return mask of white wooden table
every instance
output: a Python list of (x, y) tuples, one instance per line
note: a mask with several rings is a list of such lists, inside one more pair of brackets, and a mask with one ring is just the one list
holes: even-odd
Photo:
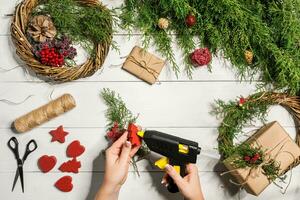
[[(217, 129), (220, 121), (209, 113), (214, 100), (219, 98), (225, 100), (233, 99), (240, 95), (246, 96), (255, 91), (255, 84), (260, 80), (240, 82), (236, 77), (233, 68), (221, 58), (213, 58), (211, 74), (205, 67), (195, 70), (193, 80), (189, 80), (183, 73), (177, 78), (170, 70), (169, 66), (165, 67), (159, 78), (162, 83), (150, 86), (117, 67), (111, 68), (110, 64), (118, 64), (123, 62), (120, 56), (128, 55), (134, 45), (140, 45), (141, 37), (138, 32), (129, 39), (126, 33), (119, 31), (113, 37), (120, 47), (121, 55), (112, 49), (105, 61), (103, 72), (98, 71), (94, 76), (69, 83), (56, 85), (51, 85), (42, 81), (34, 76), (26, 74), (21, 67), (8, 72), (0, 72), (0, 99), (8, 99), (16, 102), (21, 101), (29, 95), (34, 95), (31, 99), (20, 105), (10, 105), (0, 102), (0, 189), (1, 199), (10, 200), (33, 200), (37, 199), (50, 200), (72, 200), (92, 200), (103, 178), (103, 157), (98, 154), (108, 145), (104, 137), (106, 120), (104, 116), (105, 106), (99, 95), (101, 89), (107, 87), (119, 92), (134, 113), (141, 113), (137, 123), (149, 129), (155, 129), (199, 142), (203, 150), (198, 159), (198, 164), (203, 189), (206, 199), (211, 200), (234, 199), (270, 199), (274, 200), (289, 199), (299, 199), (300, 191), (299, 179), (300, 175), (299, 167), (294, 169), (291, 184), (286, 194), (282, 195), (279, 188), (272, 184), (257, 198), (237, 189), (228, 183), (228, 179), (221, 178), (219, 174), (223, 169), (218, 166), (217, 138), (218, 134)], [(70, 93), (76, 98), (77, 106), (74, 110), (27, 133), (18, 135), (14, 134), (10, 128), (11, 122), (17, 117), (49, 101), (51, 90), (54, 98), (64, 93)], [(168, 193), (160, 184), (162, 173), (151, 166), (149, 162), (143, 161), (137, 164), (141, 172), (140, 178), (130, 169), (129, 176), (120, 194), (120, 200), (145, 200), (182, 199), (181, 195)], [(57, 179), (64, 175), (57, 169), (60, 164), (68, 159), (65, 155), (66, 145), (77, 138), (86, 146), (86, 152), (80, 159), (83, 164), (79, 174), (72, 174), (74, 187), (73, 191), (69, 193), (60, 192), (53, 186)], [(0, 67), (7, 69), (20, 65), (10, 38), (9, 27), (11, 18), (3, 15), (12, 13), (17, 0), (0, 0), (0, 52), (1, 60)], [(23, 195), (18, 181), (14, 192), (11, 191), (16, 165), (13, 155), (6, 145), (8, 139), (15, 135), (20, 143), (22, 156), (26, 143), (31, 139), (35, 139), (40, 147), (29, 157), (24, 166), (25, 191)], [(270, 111), (269, 120), (277, 120), (293, 135), (295, 134), (293, 121), (286, 111), (279, 107), (275, 107)], [(58, 159), (58, 163), (53, 171), (47, 174), (41, 173), (37, 166), (37, 159), (43, 154), (56, 155)], [(69, 133), (64, 144), (50, 143), (51, 137), (48, 132), (60, 125), (64, 125)], [(107, 0), (103, 3), (111, 7), (119, 6), (123, 1)], [(177, 63), (181, 63), (182, 59), (180, 51), (176, 50)], [(257, 128), (260, 124), (256, 123), (255, 127), (246, 127), (250, 129)], [(155, 53), (155, 48), (148, 50)], [(177, 49), (175, 43), (173, 49)]]

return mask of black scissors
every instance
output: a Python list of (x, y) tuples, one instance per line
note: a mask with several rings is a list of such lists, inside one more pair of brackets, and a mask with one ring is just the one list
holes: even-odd
[(19, 152), (19, 144), (18, 140), (14, 137), (12, 137), (8, 142), (8, 146), (12, 151), (14, 154), (17, 161), (17, 169), (16, 171), (12, 189), (12, 191), (14, 190), (16, 183), (19, 177), (21, 182), (22, 191), (24, 194), (24, 180), (23, 169), (23, 165), (29, 154), (36, 150), (38, 146), (35, 140), (30, 140), (27, 144), (26, 149), (24, 155), (22, 159), (20, 159)]

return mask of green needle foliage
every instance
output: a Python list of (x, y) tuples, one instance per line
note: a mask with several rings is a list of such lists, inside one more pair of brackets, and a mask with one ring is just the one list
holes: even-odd
[(116, 121), (118, 123), (120, 128), (121, 127), (126, 130), (129, 123), (135, 123), (137, 116), (134, 116), (130, 110), (126, 107), (126, 105), (120, 96), (113, 91), (107, 88), (104, 88), (101, 93), (101, 97), (103, 98), (105, 103), (108, 107), (106, 111), (106, 117), (108, 121), (107, 128), (110, 129)]
[(59, 33), (69, 36), (72, 40), (81, 44), (85, 47), (91, 52), (94, 44), (101, 43), (105, 41), (110, 41), (112, 37), (112, 26), (113, 20), (112, 11), (103, 7), (97, 6), (90, 6), (84, 5), (79, 3), (74, 0), (45, 0), (41, 2), (39, 7), (34, 11), (34, 15), (40, 14), (45, 15), (50, 15)]
[[(295, 94), (300, 91), (300, 0), (272, 0), (268, 1), (260, 0), (255, 1), (251, 0), (178, 0), (125, 0), (120, 17), (124, 28), (138, 27), (144, 34), (144, 46), (148, 47), (151, 40), (156, 44), (157, 50), (161, 52), (170, 62), (177, 74), (179, 70), (174, 58), (174, 54), (171, 45), (172, 39), (169, 33), (175, 33), (178, 46), (183, 50), (186, 72), (191, 77), (193, 68), (189, 60), (189, 55), (197, 46), (207, 46), (213, 52), (221, 51), (227, 59), (229, 59), (236, 68), (240, 77), (244, 78), (247, 76), (253, 77), (256, 72), (259, 71), (262, 79), (266, 84), (272, 84), (274, 88), (287, 90), (291, 94)], [(162, 30), (158, 28), (157, 22), (160, 17), (168, 18), (171, 24), (168, 30)], [(197, 17), (197, 24), (189, 28), (185, 23), (185, 17), (191, 13)], [(253, 64), (249, 65), (245, 60), (244, 53), (247, 50), (253, 51), (254, 57)], [(200, 44), (196, 43), (200, 40)]]
[(237, 150), (233, 142), (233, 141), (242, 131), (243, 127), (245, 127), (245, 124), (249, 124), (255, 120), (258, 119), (263, 122), (265, 122), (266, 116), (268, 112), (269, 107), (275, 103), (271, 99), (265, 98), (262, 100), (256, 100), (264, 93), (256, 93), (256, 94), (249, 96), (243, 106), (239, 106), (237, 101), (233, 101), (225, 102), (221, 100), (217, 100), (214, 109), (212, 113), (223, 119), (221, 124), (218, 129), (219, 135), (218, 140), (219, 144), (218, 148), (221, 155), (225, 159), (232, 155), (236, 153)]

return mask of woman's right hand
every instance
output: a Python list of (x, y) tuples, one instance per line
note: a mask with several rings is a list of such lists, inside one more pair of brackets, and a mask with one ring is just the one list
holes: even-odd
[(171, 165), (166, 165), (165, 170), (167, 174), (163, 177), (162, 184), (166, 186), (167, 186), (167, 176), (170, 176), (174, 181), (178, 187), (180, 191), (185, 198), (187, 200), (204, 200), (204, 197), (202, 191), (199, 177), (198, 173), (198, 169), (196, 165), (194, 164), (189, 164), (186, 166), (187, 174), (185, 177), (181, 177)]

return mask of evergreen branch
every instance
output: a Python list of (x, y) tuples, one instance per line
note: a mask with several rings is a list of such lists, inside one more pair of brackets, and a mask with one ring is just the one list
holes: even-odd
[(105, 103), (108, 107), (105, 114), (108, 121), (107, 128), (110, 129), (116, 121), (118, 123), (120, 128), (127, 129), (128, 123), (135, 123), (136, 120), (138, 116), (134, 116), (130, 110), (126, 107), (126, 105), (120, 96), (113, 91), (107, 88), (105, 88), (101, 91), (101, 95)]

